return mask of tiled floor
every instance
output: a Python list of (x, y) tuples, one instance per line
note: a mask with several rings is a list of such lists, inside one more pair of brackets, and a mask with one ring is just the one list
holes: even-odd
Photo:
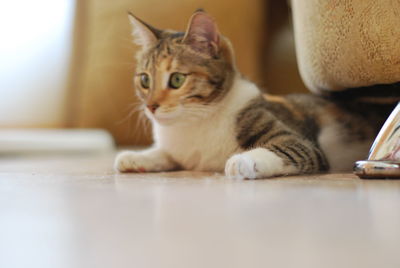
[(363, 181), (350, 174), (341, 174), (295, 177), (253, 181), (231, 181), (217, 174), (183, 172), (159, 174), (115, 174), (112, 170), (112, 155), (99, 157), (90, 156), (82, 157), (0, 157), (0, 267), (81, 268), (102, 267), (125, 268), (172, 267), (176, 268), (207, 267), (294, 267), (298, 268), (361, 267), (400, 267), (400, 181)]

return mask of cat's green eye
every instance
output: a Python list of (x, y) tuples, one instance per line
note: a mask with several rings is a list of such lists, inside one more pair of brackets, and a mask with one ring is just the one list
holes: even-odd
[(181, 87), (184, 83), (186, 79), (186, 75), (182, 73), (181, 73), (176, 72), (171, 74), (169, 82), (169, 87), (173, 89), (177, 89)]
[(144, 73), (140, 74), (140, 81), (141, 85), (143, 88), (148, 89), (150, 86), (150, 79), (148, 74)]

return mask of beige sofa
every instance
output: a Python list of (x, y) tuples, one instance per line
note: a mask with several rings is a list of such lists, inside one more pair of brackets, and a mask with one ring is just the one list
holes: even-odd
[(313, 92), (320, 93), (326, 91), (337, 91), (345, 89), (369, 86), (379, 84), (388, 84), (400, 82), (400, 1), (382, 0), (293, 0), (292, 5), (297, 57), (301, 75), (307, 87)]

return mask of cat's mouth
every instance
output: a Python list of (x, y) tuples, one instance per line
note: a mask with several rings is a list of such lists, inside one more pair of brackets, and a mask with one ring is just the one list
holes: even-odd
[(179, 116), (179, 112), (175, 110), (176, 111), (166, 112), (157, 111), (154, 113), (149, 112), (151, 111), (146, 110), (146, 114), (150, 119), (154, 120), (160, 124), (165, 125), (170, 125), (176, 122), (177, 122)]
[(163, 125), (170, 125), (177, 121), (177, 120), (176, 116), (174, 116), (162, 114), (163, 115), (153, 115), (153, 118), (159, 123)]

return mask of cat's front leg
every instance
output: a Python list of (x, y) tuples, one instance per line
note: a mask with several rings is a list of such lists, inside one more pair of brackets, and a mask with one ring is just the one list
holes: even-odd
[(118, 154), (115, 160), (114, 167), (117, 171), (122, 172), (157, 172), (174, 170), (178, 168), (178, 166), (168, 154), (162, 150), (157, 148), (152, 148), (147, 150), (141, 151), (125, 151)]
[(242, 153), (233, 155), (227, 162), (225, 168), (225, 173), (229, 178), (242, 179), (254, 179), (285, 175), (304, 174), (322, 172), (329, 169), (329, 165), (322, 151), (314, 143), (292, 136), (289, 140), (285, 140), (279, 143), (274, 143), (260, 144), (260, 147), (246, 151)]
[(263, 178), (281, 175), (286, 175), (293, 174), (298, 172), (298, 170), (295, 166), (286, 164), (284, 160), (275, 153), (267, 149), (263, 148), (257, 148), (237, 154), (236, 154), (229, 158), (225, 166), (225, 173), (228, 178), (235, 179), (254, 179)]

